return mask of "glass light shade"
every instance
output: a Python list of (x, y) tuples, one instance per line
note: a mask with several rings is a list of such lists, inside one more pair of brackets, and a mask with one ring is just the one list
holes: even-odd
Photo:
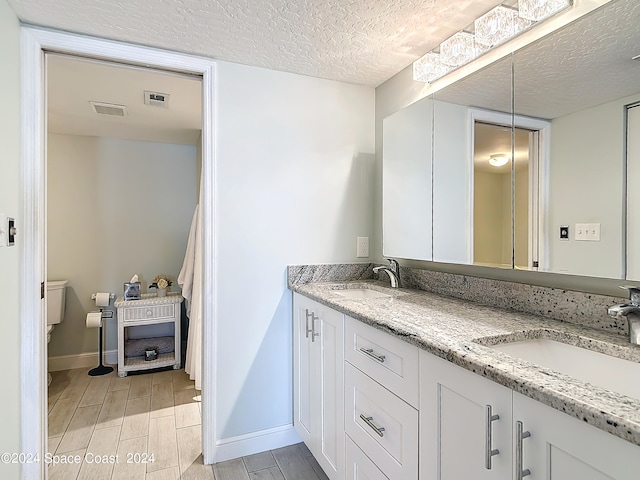
[(479, 44), (490, 47), (498, 45), (511, 38), (515, 35), (515, 21), (518, 16), (518, 11), (502, 6), (498, 6), (474, 21), (475, 36), (475, 41)]
[(499, 167), (503, 166), (507, 164), (509, 160), (509, 156), (502, 154), (493, 154), (495, 155), (490, 155), (489, 161), (490, 165), (494, 166), (495, 167)]
[(441, 43), (440, 48), (440, 55), (442, 63), (453, 67), (457, 67), (469, 62), (478, 56), (478, 52), (475, 43), (474, 35), (466, 32), (459, 32)]
[(520, 17), (529, 20), (537, 22), (557, 13), (562, 10), (572, 5), (572, 0), (518, 0), (518, 8)]
[(450, 70), (449, 66), (442, 64), (439, 54), (430, 52), (425, 55), (413, 63), (413, 80), (430, 83), (447, 74)]

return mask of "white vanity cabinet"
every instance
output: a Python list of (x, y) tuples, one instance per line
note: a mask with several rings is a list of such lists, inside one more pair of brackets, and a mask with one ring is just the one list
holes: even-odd
[(345, 471), (344, 457), (345, 453), (344, 416), (344, 315), (294, 292), (293, 306), (294, 310), (293, 336), (294, 340), (294, 428), (308, 447), (324, 471), (331, 480), (344, 479)]
[[(514, 440), (516, 451), (521, 448), (522, 468), (515, 467), (515, 480), (564, 480), (569, 479), (592, 480), (637, 480), (640, 476), (640, 447), (592, 426), (523, 395), (513, 392), (513, 412), (514, 424), (521, 422), (523, 435), (527, 438), (518, 438), (517, 425), (514, 425)], [(531, 472), (528, 476), (518, 475), (518, 470)]]
[[(345, 320), (345, 430), (349, 440), (353, 442), (352, 449), (360, 449), (359, 453), (350, 454), (346, 465), (348, 478), (378, 478), (374, 472), (380, 472), (390, 480), (418, 480), (418, 437), (419, 425), (417, 408), (419, 395), (418, 348), (390, 335), (347, 316)], [(364, 457), (371, 459), (371, 464), (365, 465)]]
[(421, 480), (495, 479), (534, 480), (628, 480), (640, 478), (640, 447), (626, 441), (451, 363), (421, 350), (420, 355), (420, 382), (421, 394), (420, 409), (421, 445), (420, 452)]
[(424, 351), (420, 351), (420, 421), (421, 427), (420, 450), (421, 480), (436, 480), (484, 479), (507, 480), (512, 477), (512, 393), (509, 389)]

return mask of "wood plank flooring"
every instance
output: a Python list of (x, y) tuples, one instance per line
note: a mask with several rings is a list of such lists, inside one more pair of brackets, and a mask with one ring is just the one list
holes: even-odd
[(119, 378), (115, 372), (101, 377), (88, 377), (86, 368), (51, 373), (53, 378), (48, 390), (49, 426), (48, 452), (60, 460), (67, 459), (68, 463), (50, 464), (48, 470), (50, 480), (82, 480), (86, 479), (125, 480), (329, 480), (303, 443), (212, 465), (203, 465), (201, 449), (201, 423), (200, 392), (195, 390), (194, 384), (182, 370), (171, 370)]

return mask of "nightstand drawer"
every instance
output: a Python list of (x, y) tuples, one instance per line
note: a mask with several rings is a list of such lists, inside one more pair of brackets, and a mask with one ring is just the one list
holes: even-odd
[(347, 434), (390, 480), (414, 480), (418, 478), (418, 411), (348, 363), (345, 363), (345, 426)]
[(419, 399), (419, 361), (418, 348), (382, 331), (376, 329), (352, 318), (346, 316), (345, 345), (345, 356), (347, 361), (393, 392), (414, 407), (418, 409)]
[(168, 319), (174, 318), (175, 312), (176, 304), (169, 304), (165, 305), (155, 305), (139, 307), (126, 308), (122, 308), (119, 313), (123, 317), (122, 320), (124, 323), (167, 318)]

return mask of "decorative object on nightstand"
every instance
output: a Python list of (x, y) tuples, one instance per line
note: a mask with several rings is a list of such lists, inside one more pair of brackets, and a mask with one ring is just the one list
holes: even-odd
[(165, 297), (169, 288), (172, 284), (172, 278), (166, 275), (156, 275), (149, 286), (149, 288), (155, 288), (157, 297)]
[(141, 295), (141, 286), (138, 280), (138, 275), (136, 274), (131, 278), (130, 282), (124, 283), (124, 292), (123, 296), (125, 301), (134, 300), (139, 300)]

